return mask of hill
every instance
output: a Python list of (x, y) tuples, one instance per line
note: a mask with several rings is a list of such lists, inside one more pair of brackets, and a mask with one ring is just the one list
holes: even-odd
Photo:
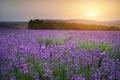
[(120, 27), (120, 20), (115, 20), (101, 21), (92, 20), (80, 19), (70, 19), (66, 20), (60, 19), (42, 19), (45, 21), (59, 22), (63, 22), (76, 23), (89, 24), (101, 25), (112, 26), (116, 26)]
[(22, 21), (24, 22), (21, 21), (19, 22), (0, 22), (0, 29), (27, 29), (28, 23), (29, 22), (26, 22)]
[(74, 20), (42, 20), (36, 19), (34, 20), (30, 20), (28, 24), (28, 28), (31, 29), (48, 29), (55, 30), (53, 29), (57, 30), (55, 29), (60, 30), (120, 30), (120, 27), (114, 26), (109, 26), (100, 24), (96, 24), (90, 23), (92, 22), (88, 20), (88, 21)]

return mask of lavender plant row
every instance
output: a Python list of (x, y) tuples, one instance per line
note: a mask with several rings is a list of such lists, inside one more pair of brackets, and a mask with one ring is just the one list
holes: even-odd
[(1, 30), (0, 33), (0, 80), (120, 80), (120, 32), (115, 31), (66, 31), (52, 30), (54, 31), (48, 30)]

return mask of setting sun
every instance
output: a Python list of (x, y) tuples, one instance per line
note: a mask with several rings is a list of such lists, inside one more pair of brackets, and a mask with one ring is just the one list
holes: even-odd
[(96, 13), (91, 11), (92, 12), (88, 12), (88, 16), (91, 17), (96, 17)]
[(96, 20), (98, 16), (97, 17), (97, 13), (94, 11), (88, 11), (86, 14), (87, 18), (92, 20)]

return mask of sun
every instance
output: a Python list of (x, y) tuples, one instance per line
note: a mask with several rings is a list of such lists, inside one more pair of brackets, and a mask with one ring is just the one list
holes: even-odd
[(92, 11), (88, 12), (88, 17), (94, 18), (95, 16), (96, 18), (96, 13)]

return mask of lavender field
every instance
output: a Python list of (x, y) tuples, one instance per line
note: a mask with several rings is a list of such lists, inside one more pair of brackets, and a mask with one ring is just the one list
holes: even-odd
[(118, 31), (77, 31), (71, 30), (67, 31), (63, 30), (1, 30), (0, 33), (0, 80), (120, 80), (120, 32)]

